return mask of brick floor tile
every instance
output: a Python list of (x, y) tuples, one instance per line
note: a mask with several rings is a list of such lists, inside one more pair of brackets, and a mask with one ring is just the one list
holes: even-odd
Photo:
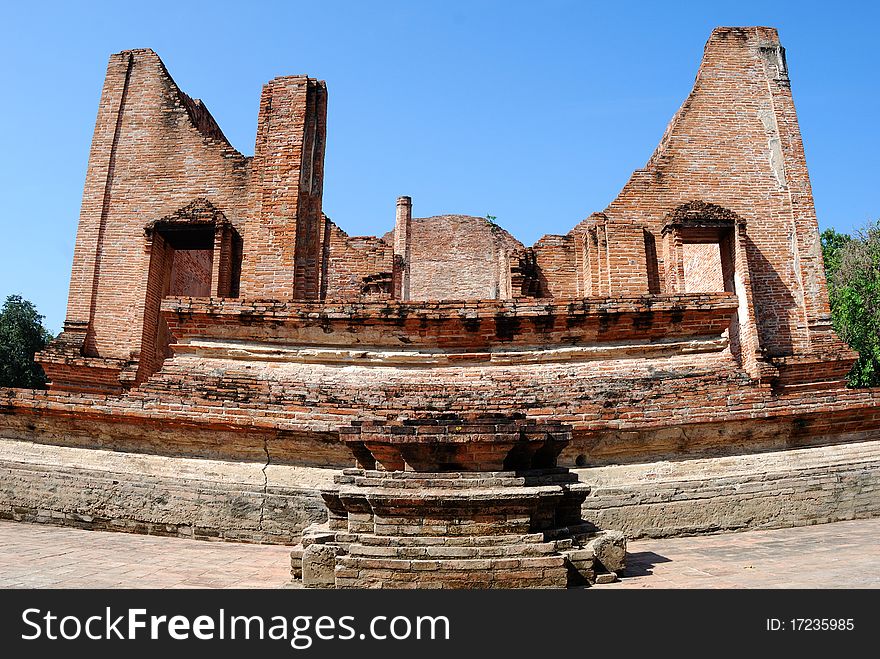
[[(121, 588), (286, 588), (297, 586), (289, 581), (289, 546), (237, 544), (43, 526), (0, 520), (0, 588), (79, 588), (98, 587)], [(594, 589), (697, 588), (880, 588), (880, 556), (875, 543), (880, 534), (880, 518), (811, 526), (681, 538), (636, 540), (629, 543), (627, 575), (621, 581)]]

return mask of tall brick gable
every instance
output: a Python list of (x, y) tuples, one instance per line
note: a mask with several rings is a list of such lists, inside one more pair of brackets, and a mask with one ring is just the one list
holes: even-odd
[[(585, 220), (568, 237), (585, 245), (588, 274), (591, 252), (607, 252), (609, 281), (596, 284), (600, 291), (606, 286), (613, 292), (650, 292), (648, 273), (656, 267), (660, 291), (681, 291), (663, 275), (682, 266), (672, 243), (687, 239), (687, 234), (662, 236), (669, 214), (686, 204), (703, 203), (727, 210), (742, 220), (736, 225), (733, 252), (735, 289), (742, 303), (737, 330), (743, 340), (745, 362), (755, 376), (774, 371), (810, 354), (823, 353), (833, 360), (844, 349), (832, 331), (818, 227), (803, 147), (794, 107), (785, 54), (775, 29), (763, 27), (716, 28), (707, 43), (693, 89), (668, 126), (660, 144), (644, 168), (636, 171), (615, 200), (604, 211), (601, 222)], [(622, 231), (628, 225), (644, 230), (649, 247), (641, 254), (638, 236), (619, 240), (607, 234)], [(595, 275), (583, 274), (584, 281), (597, 281)], [(694, 238), (697, 242), (711, 240), (706, 234)]]

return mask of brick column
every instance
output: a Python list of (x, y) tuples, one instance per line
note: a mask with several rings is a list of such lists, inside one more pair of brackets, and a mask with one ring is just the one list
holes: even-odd
[(409, 288), (410, 272), (411, 242), (412, 199), (408, 196), (401, 196), (397, 198), (396, 219), (394, 233), (395, 280), (400, 282), (399, 288), (395, 287), (397, 293), (399, 289), (399, 299), (404, 300), (409, 300), (410, 296)]
[(211, 297), (228, 297), (230, 288), (232, 249), (232, 237), (230, 228), (226, 225), (218, 223), (215, 228), (213, 250), (212, 268), (210, 293)]
[(241, 283), (242, 295), (253, 298), (292, 299), (318, 299), (320, 292), (322, 262), (323, 220), (321, 211), (327, 99), (325, 82), (302, 76), (276, 78), (263, 87), (253, 167), (255, 206), (247, 228)]

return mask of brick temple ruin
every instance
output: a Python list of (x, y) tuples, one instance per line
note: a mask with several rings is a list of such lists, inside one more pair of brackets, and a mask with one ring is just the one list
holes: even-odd
[(645, 167), (635, 172), (615, 200), (562, 235), (546, 235), (530, 248), (485, 219), (460, 215), (414, 218), (411, 198), (398, 197), (392, 228), (382, 237), (351, 237), (321, 211), (328, 92), (324, 82), (304, 76), (276, 77), (262, 91), (254, 156), (246, 157), (232, 147), (204, 104), (181, 91), (152, 50), (126, 50), (110, 57), (95, 127), (77, 235), (64, 332), (37, 358), (52, 383), (48, 391), (0, 390), (0, 516), (97, 528), (295, 544), (293, 572), (312, 586), (379, 587), (563, 586), (611, 578), (623, 565), (623, 533), (633, 537), (805, 523), (879, 514), (880, 391), (846, 389), (845, 377), (856, 357), (832, 330), (818, 227), (784, 51), (773, 28), (751, 27), (713, 30), (693, 87)]

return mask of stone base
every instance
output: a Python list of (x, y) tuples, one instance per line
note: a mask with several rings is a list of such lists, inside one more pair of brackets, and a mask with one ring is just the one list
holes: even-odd
[(302, 543), (291, 551), (292, 576), (306, 587), (365, 588), (563, 588), (596, 583), (623, 569), (625, 537), (615, 532), (599, 532), (595, 526), (580, 520), (580, 504), (590, 490), (566, 469), (553, 468), (523, 472), (446, 472), (440, 473), (390, 472), (350, 469), (337, 477), (338, 490), (322, 493), (330, 511), (328, 523), (310, 526), (304, 533)]
[[(137, 453), (129, 451), (49, 445), (27, 440), (3, 439), (0, 430), (0, 518), (81, 528), (251, 542), (299, 543), (304, 526), (327, 519), (327, 508), (319, 491), (332, 485), (337, 470), (278, 464), (272, 443), (272, 464)], [(630, 540), (641, 537), (666, 537), (751, 529), (766, 529), (880, 516), (880, 440), (754, 454), (574, 470), (591, 490), (582, 507), (582, 517), (600, 527), (623, 531)]]
[(327, 512), (318, 488), (332, 484), (331, 470), (249, 461), (215, 460), (52, 445), (4, 439), (0, 429), (0, 519), (60, 525), (97, 530), (129, 532), (202, 539), (291, 545), (300, 541), (303, 528), (327, 517)]

